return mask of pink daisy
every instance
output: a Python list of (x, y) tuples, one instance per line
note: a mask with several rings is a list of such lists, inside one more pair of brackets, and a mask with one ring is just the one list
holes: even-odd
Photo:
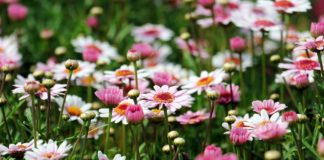
[(268, 123), (263, 124), (265, 125), (260, 126), (254, 130), (253, 129), (253, 133), (256, 137), (257, 138), (261, 140), (271, 140), (280, 138), (286, 134), (287, 132), (288, 134), (287, 126), (288, 128), (288, 123), (280, 123), (270, 122)]
[(320, 65), (318, 61), (312, 59), (306, 58), (301, 58), (303, 59), (298, 59), (294, 60), (286, 59), (284, 60), (288, 63), (279, 63), (279, 65), (278, 67), (280, 68), (292, 70), (320, 70)]
[(278, 12), (282, 13), (282, 12), (290, 14), (297, 12), (305, 12), (310, 9), (311, 9), (311, 5), (309, 1), (307, 0), (277, 0), (273, 1), (265, 0), (261, 0), (260, 3), (262, 3), (265, 5), (267, 5), (275, 8)]
[(157, 107), (160, 109), (164, 107), (164, 106), (168, 108), (171, 112), (173, 112), (183, 107), (191, 107), (191, 105), (194, 99), (190, 96), (190, 93), (186, 90), (181, 90), (179, 91), (177, 90), (178, 86), (174, 86), (170, 87), (165, 85), (161, 87), (155, 85), (153, 90), (146, 94), (141, 94), (139, 98), (139, 104), (144, 107), (149, 108)]
[[(176, 119), (181, 125), (196, 124), (204, 121), (205, 120), (209, 119), (209, 114), (211, 113), (208, 113), (204, 110), (200, 110), (195, 112), (189, 111), (188, 111), (185, 113), (177, 117)], [(213, 116), (214, 118), (214, 115)]]
[(280, 102), (275, 102), (272, 100), (265, 100), (261, 101), (257, 100), (255, 101), (253, 101), (252, 104), (253, 111), (258, 112), (256, 113), (260, 113), (262, 109), (263, 110), (267, 111), (268, 114), (271, 115), (275, 113), (285, 109), (286, 108), (288, 107), (284, 104), (278, 103)]
[(150, 43), (156, 40), (160, 40), (167, 41), (171, 39), (173, 35), (173, 32), (165, 27), (161, 25), (147, 24), (144, 25), (140, 27), (135, 27), (135, 28), (132, 33), (136, 41)]
[(3, 146), (5, 145), (0, 144), (0, 154), (3, 155), (9, 155), (14, 158), (21, 159), (23, 158), (24, 154), (26, 151), (30, 151), (33, 147), (34, 142), (33, 140), (27, 143), (23, 143), (19, 142), (16, 144), (10, 144), (9, 147)]
[(232, 98), (233, 96), (233, 103), (236, 103), (240, 101), (240, 95), (239, 86), (232, 84), (232, 95), (231, 94), (231, 89), (230, 85), (226, 85), (226, 87), (224, 83), (220, 83), (222, 84), (218, 84), (211, 87), (211, 89), (217, 91), (220, 95), (220, 97), (215, 101), (218, 103), (224, 105), (230, 104), (232, 100)]
[(242, 128), (232, 128), (230, 131), (230, 139), (232, 143), (236, 145), (240, 145), (245, 143), (250, 140), (252, 140), (252, 137), (250, 131), (246, 129)]
[(305, 50), (318, 51), (322, 51), (324, 48), (324, 36), (320, 36), (315, 39), (316, 38), (309, 38), (305, 40), (307, 41), (304, 41), (297, 43), (297, 47), (293, 50)]

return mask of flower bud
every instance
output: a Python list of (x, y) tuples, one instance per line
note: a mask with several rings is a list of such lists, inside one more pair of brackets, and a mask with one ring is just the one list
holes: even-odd
[(142, 107), (139, 105), (131, 105), (127, 107), (126, 112), (126, 118), (129, 123), (137, 124), (138, 123), (142, 122), (144, 118), (144, 113)]
[(297, 117), (298, 117), (298, 121), (301, 123), (307, 122), (308, 118), (305, 114), (298, 114)]
[(220, 96), (218, 92), (213, 90), (209, 90), (208, 92), (207, 90), (207, 98), (211, 100), (215, 100), (219, 98), (219, 96)]
[(87, 111), (86, 113), (90, 120), (96, 118), (96, 116), (95, 112), (91, 111)]
[(129, 98), (133, 99), (137, 99), (137, 98), (140, 94), (139, 90), (135, 89), (131, 89), (128, 93), (129, 94), (127, 94)]
[(178, 137), (174, 139), (173, 142), (174, 144), (180, 146), (180, 145), (184, 145), (185, 143), (185, 139), (181, 137)]
[(24, 89), (27, 93), (32, 94), (36, 93), (39, 89), (40, 87), (39, 82), (35, 81), (27, 81), (24, 85)]
[(110, 128), (109, 135), (111, 135), (109, 136), (114, 135), (115, 131), (114, 128)]
[(91, 28), (96, 28), (99, 24), (98, 20), (96, 16), (89, 16), (86, 20), (86, 25)]
[(66, 70), (67, 69), (71, 71), (72, 71), (78, 68), (79, 66), (79, 64), (77, 60), (74, 60), (68, 59), (65, 63)]
[(44, 74), (45, 78), (52, 79), (54, 75), (53, 74), (52, 72), (45, 72), (45, 76)]
[(284, 112), (282, 115), (282, 121), (290, 123), (288, 124), (290, 125), (294, 124), (298, 122), (298, 117), (296, 113), (297, 112), (291, 111), (287, 111), (289, 112)]
[(236, 36), (238, 37), (234, 37), (230, 39), (230, 47), (232, 51), (237, 53), (241, 53), (245, 50), (246, 46), (246, 43), (244, 39), (240, 37)]
[(167, 135), (168, 138), (171, 139), (177, 138), (179, 135), (180, 134), (176, 131), (170, 131)]
[(137, 50), (132, 49), (128, 51), (127, 54), (127, 58), (128, 60), (133, 62), (138, 61), (141, 57), (140, 51), (139, 53)]
[(7, 9), (8, 15), (10, 19), (10, 20), (15, 21), (19, 21), (25, 19), (28, 13), (28, 8), (25, 6), (21, 4), (17, 3), (13, 3), (9, 5)]
[(195, 1), (193, 0), (183, 0), (184, 3), (189, 4)]
[(280, 160), (281, 159), (281, 155), (279, 151), (275, 150), (268, 150), (270, 151), (266, 151), (264, 155), (264, 159), (267, 160)]
[(162, 151), (167, 153), (170, 152), (170, 146), (169, 145), (165, 145), (162, 147)]
[(85, 113), (81, 113), (80, 118), (84, 121), (86, 121), (90, 119), (89, 115)]
[(224, 119), (225, 122), (230, 123), (230, 124), (235, 122), (235, 118), (232, 116), (226, 116)]
[(10, 82), (14, 79), (13, 78), (12, 74), (7, 74), (5, 80), (5, 82)]
[(42, 81), (42, 85), (46, 88), (49, 89), (53, 87), (54, 86), (56, 82), (52, 79), (45, 79)]
[(176, 122), (176, 117), (174, 116), (168, 116), (168, 122), (171, 123)]
[(229, 116), (236, 116), (237, 114), (237, 110), (233, 109), (234, 110), (229, 110), (228, 113)]
[(48, 108), (44, 105), (40, 105), (40, 110), (42, 111), (46, 111), (46, 108)]
[(67, 49), (63, 46), (60, 46), (54, 49), (56, 50), (54, 51), (55, 55), (59, 56), (65, 54)]
[(101, 106), (102, 108), (101, 103), (97, 102), (93, 102), (91, 107), (92, 107), (93, 110), (97, 110), (101, 108)]
[(296, 75), (295, 79), (296, 83), (296, 87), (300, 89), (302, 89), (308, 87), (310, 84), (309, 78), (308, 76), (310, 75), (306, 74), (299, 74), (297, 75)]
[(272, 55), (270, 58), (270, 62), (274, 64), (275, 64), (279, 63), (281, 59), (280, 55), (274, 54), (276, 55)]
[(229, 0), (218, 0), (218, 3), (222, 5), (227, 5), (229, 2)]
[(6, 104), (7, 102), (7, 98), (3, 95), (1, 95), (0, 98), (0, 106), (2, 106)]
[(188, 40), (190, 38), (190, 34), (187, 32), (185, 32), (181, 34), (180, 37), (180, 38), (184, 40)]
[(96, 62), (97, 67), (103, 67), (107, 65), (107, 61), (102, 60), (98, 59)]
[(314, 23), (315, 22), (311, 23), (311, 33), (314, 37), (318, 37), (319, 36), (324, 35), (324, 22)]
[(40, 70), (37, 70), (33, 72), (33, 77), (34, 75), (35, 79), (40, 80), (44, 77), (44, 72)]
[(98, 6), (95, 6), (90, 9), (90, 14), (93, 15), (100, 15), (104, 12), (103, 11), (102, 7)]
[(1, 67), (1, 71), (7, 74), (13, 71), (14, 69), (14, 68), (8, 65), (5, 65)]
[(270, 99), (274, 100), (275, 101), (279, 99), (280, 97), (280, 95), (276, 93), (274, 93), (270, 95)]
[(225, 72), (230, 73), (235, 71), (236, 67), (235, 63), (231, 62), (226, 62), (223, 66)]

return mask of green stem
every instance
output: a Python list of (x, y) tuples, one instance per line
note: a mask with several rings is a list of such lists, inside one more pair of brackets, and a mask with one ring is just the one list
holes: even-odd
[(75, 151), (77, 143), (79, 142), (82, 136), (83, 130), (85, 125), (82, 125), (81, 130), (80, 128), (80, 132), (78, 138), (75, 142), (74, 144), (71, 152), (68, 159), (72, 159), (71, 158), (73, 155)]
[(169, 147), (170, 147), (170, 150), (173, 154), (173, 150), (170, 139), (168, 138), (167, 137), (167, 135), (169, 131), (168, 116), (167, 111), (167, 107), (165, 106), (163, 106), (164, 116), (164, 124), (165, 132), (165, 136), (167, 139)]
[(266, 69), (266, 62), (265, 47), (265, 43), (264, 45), (265, 39), (265, 33), (263, 30), (262, 33), (261, 45), (262, 51), (262, 57), (261, 61), (262, 65), (262, 97), (265, 98), (266, 98), (267, 90), (267, 83), (266, 78), (267, 80)]
[(244, 84), (243, 74), (243, 70), (242, 61), (243, 63), (242, 57), (242, 53), (239, 53), (240, 64), (239, 68), (240, 66), (240, 74), (239, 72), (240, 80), (240, 89), (241, 95), (244, 95), (242, 96), (241, 97), (242, 102), (243, 106), (245, 103)]
[(106, 141), (104, 146), (104, 150), (107, 151), (108, 151), (109, 138), (111, 125), (111, 123), (113, 108), (111, 107), (109, 107), (109, 116), (107, 122), (106, 138)]
[[(234, 109), (234, 102), (233, 93), (232, 78), (232, 73), (229, 73), (229, 78), (230, 92), (231, 100), (230, 105), (231, 103), (231, 109)], [(227, 114), (226, 112), (225, 115)]]
[(69, 74), (67, 82), (66, 92), (65, 92), (63, 100), (61, 107), (59, 118), (58, 122), (58, 126), (59, 130), (61, 126), (62, 121), (61, 123), (63, 114), (64, 107), (66, 100), (67, 96), (71, 81), (71, 79), (73, 72), (72, 70), (69, 70)]
[(87, 86), (87, 102), (90, 103), (92, 102), (92, 98), (93, 94), (92, 90), (92, 86)]
[(324, 76), (324, 71), (323, 64), (321, 56), (321, 52), (319, 51), (317, 51), (317, 55), (320, 65), (321, 71), (321, 75), (320, 73), (321, 77), (322, 79)]
[(135, 160), (139, 160), (140, 158), (139, 148), (138, 139), (138, 132), (136, 124), (134, 127), (135, 127), (134, 131), (135, 130), (134, 132), (131, 125), (130, 128), (134, 141), (135, 149)]
[(10, 130), (9, 129), (7, 120), (4, 108), (6, 106), (2, 105), (4, 106), (0, 106), (1, 108), (2, 113), (4, 122), (5, 124), (7, 135), (8, 133), (10, 143), (12, 143), (12, 137), (10, 133)]
[(213, 112), (216, 104), (215, 103), (212, 99), (210, 102), (210, 109), (211, 107), (210, 111), (208, 124), (206, 130), (206, 135), (205, 140), (203, 146), (204, 148), (208, 142), (209, 138), (210, 140), (209, 134), (210, 136), (210, 131), (212, 120)]
[(283, 77), (284, 84), (287, 90), (289, 95), (290, 95), (290, 99), (291, 98), (296, 109), (301, 113), (303, 112), (299, 109), (298, 110), (298, 105), (294, 95), (293, 94), (290, 88), (287, 83), (286, 79), (284, 78)]
[(300, 160), (302, 160), (301, 152), (301, 148), (300, 147), (297, 139), (297, 135), (294, 129), (290, 130), (292, 131), (292, 133), (296, 147), (297, 147), (297, 152), (299, 159)]
[(172, 159), (172, 160), (176, 160), (178, 156), (180, 148), (180, 147), (179, 145), (176, 149), (176, 151)]
[(4, 93), (3, 92), (5, 82), (6, 76), (8, 74), (4, 73), (3, 74), (0, 90), (0, 94)]
[(50, 112), (51, 108), (51, 94), (50, 89), (47, 89), (48, 101), (46, 117), (47, 128), (46, 129), (46, 141), (50, 140), (49, 139), (50, 129), (50, 118), (51, 110)]
[(137, 65), (137, 61), (135, 61), (133, 62), (135, 73), (135, 82), (136, 88), (138, 91), (138, 75), (137, 71), (138, 69)]
[(88, 122), (85, 122), (86, 130), (84, 134), (85, 137), (84, 138), (83, 142), (81, 146), (81, 159), (83, 159), (84, 154), (86, 146), (86, 144), (88, 136), (89, 129), (90, 123), (90, 121), (86, 121)]
[(32, 113), (32, 117), (33, 129), (34, 143), (34, 147), (37, 148), (37, 130), (36, 130), (37, 128), (36, 117), (37, 119), (36, 114), (36, 108), (35, 104), (34, 95), (30, 95), (32, 103), (31, 111)]
[[(255, 47), (254, 40), (254, 31), (252, 30), (250, 30), (250, 40), (252, 59), (251, 75), (251, 80), (253, 88), (255, 85), (255, 66), (254, 68), (255, 62), (255, 50), (254, 45)], [(256, 95), (254, 90), (256, 89), (253, 89), (252, 95), (252, 99), (256, 99), (255, 98)]]

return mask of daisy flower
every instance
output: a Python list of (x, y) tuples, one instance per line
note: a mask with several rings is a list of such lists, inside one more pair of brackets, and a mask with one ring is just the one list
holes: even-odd
[(242, 67), (243, 71), (247, 70), (245, 69), (252, 66), (252, 58), (250, 54), (242, 53), (242, 62), (240, 61), (239, 56), (238, 54), (233, 54), (231, 58), (231, 56), (229, 52), (224, 52), (222, 53), (218, 53), (214, 56), (212, 58), (212, 62), (214, 67), (218, 67), (218, 68), (222, 67), (225, 63), (232, 62), (235, 64), (236, 64), (236, 68), (238, 71), (240, 67), (240, 63), (242, 63)]
[(92, 138), (96, 140), (99, 139), (100, 135), (102, 135), (104, 132), (103, 128), (104, 126), (103, 124), (99, 122), (94, 122), (96, 123), (91, 123), (89, 127), (88, 136), (88, 138)]
[(289, 85), (297, 87), (301, 87), (306, 86), (314, 82), (314, 72), (312, 71), (299, 71), (289, 70), (277, 75), (276, 76), (275, 82), (278, 83), (286, 83)]
[(46, 63), (38, 62), (36, 65), (35, 71), (51, 72), (52, 72), (53, 68), (55, 67), (57, 63), (56, 62), (56, 58), (54, 57), (52, 57), (48, 59)]
[[(200, 111), (192, 112), (193, 111), (188, 111), (185, 113), (177, 117), (176, 120), (182, 125), (186, 125), (191, 124), (189, 125), (200, 123), (204, 121), (205, 120), (209, 119), (209, 114), (211, 113), (207, 113), (206, 110), (198, 110)], [(213, 117), (215, 116), (214, 114)]]
[(307, 41), (302, 41), (297, 43), (297, 47), (293, 50), (309, 50), (317, 52), (320, 51), (324, 50), (324, 36), (319, 36), (316, 38), (309, 38), (305, 40)]
[[(144, 109), (144, 113), (145, 113), (144, 117), (152, 122), (162, 122), (164, 119), (164, 114), (163, 110), (155, 108), (151, 109), (142, 108)], [(167, 113), (169, 115), (172, 113), (168, 110)]]
[(284, 104), (278, 103), (280, 102), (275, 102), (272, 100), (265, 100), (261, 101), (258, 100), (254, 101), (253, 100), (252, 105), (253, 111), (259, 113), (263, 110), (265, 110), (269, 115), (273, 115), (273, 114), (278, 112), (287, 108), (288, 107)]
[[(81, 114), (85, 112), (90, 110), (91, 106), (91, 104), (84, 102), (80, 97), (73, 95), (67, 95), (66, 100), (66, 104), (65, 102), (63, 113), (69, 115), (70, 118), (69, 121), (73, 121), (76, 120), (80, 123), (83, 123), (83, 121), (80, 117)], [(59, 98), (61, 99), (56, 99), (57, 104), (60, 106), (61, 106), (63, 102), (63, 98)]]
[(23, 143), (19, 142), (16, 144), (10, 144), (9, 147), (3, 146), (5, 145), (0, 144), (0, 154), (3, 155), (9, 155), (14, 158), (21, 159), (24, 157), (24, 153), (27, 151), (30, 151), (33, 147), (34, 142), (33, 140), (27, 143)]
[(222, 69), (218, 69), (209, 73), (206, 71), (202, 71), (199, 77), (197, 76), (191, 76), (188, 81), (183, 87), (183, 88), (188, 89), (195, 91), (200, 95), (202, 91), (206, 91), (208, 89), (213, 85), (219, 84), (222, 81), (226, 74), (225, 73)]
[[(216, 101), (219, 104), (226, 105), (231, 103), (233, 97), (233, 103), (236, 103), (240, 101), (240, 95), (239, 86), (233, 84), (229, 85), (225, 85), (224, 83), (220, 83), (220, 84), (215, 85), (211, 87), (211, 90), (214, 90), (218, 92), (220, 96), (219, 97)], [(231, 85), (232, 87), (232, 95), (231, 92)]]
[[(28, 75), (27, 79), (20, 75), (18, 75), (14, 82), (16, 83), (13, 86), (16, 88), (11, 91), (15, 94), (22, 94), (22, 96), (18, 99), (20, 100), (25, 99), (31, 95), (25, 91), (24, 86), (27, 83), (32, 81), (37, 83), (40, 87), (38, 91), (34, 94), (37, 96), (41, 99), (44, 100), (48, 99), (48, 95), (47, 90), (42, 84), (35, 80), (35, 79), (32, 75)], [(51, 91), (51, 98), (53, 99), (61, 95), (65, 95), (64, 94), (66, 90), (66, 84), (56, 84), (50, 89)]]
[(283, 123), (282, 120), (282, 119), (278, 112), (270, 116), (272, 117), (269, 117), (269, 115), (267, 111), (265, 110), (261, 110), (260, 114), (255, 114), (246, 122), (244, 122), (244, 125), (251, 128), (248, 128), (253, 130), (262, 126), (266, 124), (271, 122), (278, 123)]
[[(112, 116), (112, 120), (110, 121), (117, 123), (122, 122), (124, 124), (128, 124), (128, 122), (126, 118), (126, 110), (129, 106), (134, 104), (134, 101), (131, 99), (127, 99), (122, 101), (114, 108), (113, 109)], [(109, 110), (108, 108), (104, 108), (99, 110), (100, 116), (101, 117), (107, 118), (109, 115)]]
[[(128, 82), (135, 79), (135, 73), (134, 66), (131, 66), (123, 65), (118, 69), (117, 69), (114, 71), (106, 71), (105, 74), (105, 79), (109, 82), (113, 84), (120, 84), (125, 83), (123, 84), (128, 84)], [(145, 70), (139, 69), (138, 71), (137, 69), (138, 78), (144, 78), (146, 75)]]
[(184, 51), (188, 52), (194, 56), (199, 56), (205, 59), (208, 58), (209, 55), (208, 54), (203, 48), (202, 46), (204, 45), (203, 42), (204, 41), (198, 41), (199, 44), (197, 44), (194, 40), (190, 39), (189, 38), (188, 42), (187, 42), (181, 38), (179, 38), (179, 37), (175, 39), (176, 45), (177, 43), (178, 48)]
[(285, 63), (279, 63), (278, 67), (281, 68), (296, 71), (305, 71), (320, 70), (320, 65), (318, 61), (316, 60), (311, 59), (307, 58), (293, 60), (286, 58), (284, 59), (287, 62)]
[(310, 9), (311, 9), (311, 5), (309, 1), (307, 0), (277, 0), (273, 1), (265, 0), (260, 0), (259, 2), (270, 7), (274, 7), (278, 12), (282, 13), (286, 13), (291, 14), (297, 12), (305, 12)]
[(49, 140), (48, 143), (45, 143), (39, 146), (37, 147), (39, 148), (33, 148), (32, 151), (27, 151), (24, 158), (27, 160), (58, 160), (62, 159), (68, 155), (69, 154), (67, 154), (72, 147), (72, 146), (67, 143), (67, 141), (63, 141), (58, 147), (57, 142), (56, 142), (52, 140)]
[(288, 133), (288, 128), (287, 130), (288, 125), (289, 124), (285, 122), (283, 123), (268, 122), (263, 125), (259, 127), (254, 130), (253, 129), (253, 133), (256, 137), (257, 138), (261, 140), (271, 140), (280, 138), (287, 133)]
[(232, 128), (230, 131), (230, 139), (232, 143), (236, 145), (240, 145), (245, 143), (250, 140), (252, 140), (251, 132), (249, 130), (242, 128)]
[(245, 125), (245, 123), (249, 121), (249, 115), (247, 114), (245, 114), (244, 117), (236, 116), (231, 116), (235, 119), (234, 124), (233, 122), (230, 126), (230, 124), (226, 122), (222, 123), (222, 127), (226, 129), (227, 131), (223, 133), (225, 134), (229, 134), (232, 127), (233, 128), (242, 128), (247, 129), (251, 127)]
[(139, 104), (144, 107), (148, 108), (152, 108), (157, 107), (162, 110), (163, 106), (168, 107), (166, 108), (172, 112), (173, 112), (183, 107), (191, 107), (191, 105), (194, 99), (190, 96), (190, 93), (186, 90), (181, 90), (179, 91), (177, 90), (178, 86), (175, 86), (169, 87), (165, 85), (161, 87), (155, 85), (153, 90), (146, 94), (141, 94), (139, 97)]
[(173, 35), (173, 32), (165, 27), (161, 25), (147, 24), (144, 25), (139, 27), (135, 27), (133, 31), (132, 32), (133, 37), (134, 35), (135, 41), (151, 43), (157, 40), (167, 41), (171, 39)]
[(5, 66), (3, 65), (8, 65), (13, 68), (17, 68), (21, 65), (21, 61), (22, 57), (18, 49), (18, 41), (16, 37), (17, 36), (12, 35), (11, 36), (5, 37), (0, 37), (0, 67)]
[(84, 60), (87, 61), (91, 62), (95, 62), (100, 59), (101, 60), (106, 62), (110, 62), (111, 58), (115, 60), (119, 58), (117, 51), (117, 49), (113, 47), (108, 43), (107, 42), (103, 42), (96, 40), (89, 36), (85, 37), (81, 36), (77, 38), (73, 40), (72, 39), (72, 44), (75, 48), (75, 51), (79, 53), (82, 53), (83, 57)]
[(144, 67), (153, 67), (157, 65), (162, 63), (166, 63), (170, 61), (167, 60), (167, 58), (172, 52), (170, 46), (161, 44), (156, 42), (153, 45), (153, 47), (155, 51), (151, 56), (146, 58), (144, 61)]
[[(98, 151), (97, 156), (98, 154), (98, 159), (101, 160), (109, 160), (106, 154), (104, 154), (100, 151)], [(116, 154), (112, 160), (126, 160), (126, 156), (121, 156), (120, 154)]]
[[(95, 66), (95, 64), (83, 61), (78, 61), (79, 67), (73, 71), (71, 79), (74, 80), (78, 78), (82, 78), (83, 77), (88, 76), (95, 71), (96, 64)], [(69, 70), (67, 70), (64, 63), (60, 63), (62, 64), (57, 64), (54, 68), (53, 72), (54, 74), (54, 78), (59, 81), (65, 79), (67, 79), (69, 74)]]

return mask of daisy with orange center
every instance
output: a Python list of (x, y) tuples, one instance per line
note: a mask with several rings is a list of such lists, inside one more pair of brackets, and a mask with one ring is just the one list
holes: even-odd
[(160, 109), (164, 108), (162, 107), (167, 107), (167, 109), (171, 112), (173, 112), (183, 107), (191, 107), (191, 105), (194, 99), (190, 96), (190, 93), (186, 90), (182, 90), (178, 91), (178, 86), (169, 87), (169, 86), (164, 85), (161, 87), (155, 85), (153, 90), (146, 94), (141, 94), (139, 98), (139, 104), (144, 107), (147, 108), (152, 108), (157, 107)]
[(68, 153), (72, 147), (72, 146), (67, 143), (67, 141), (63, 141), (59, 146), (56, 141), (50, 140), (49, 139), (48, 143), (41, 144), (39, 147), (31, 149), (33, 150), (25, 153), (24, 159), (29, 160), (59, 160), (64, 159), (64, 157), (68, 156)]
[[(128, 122), (126, 118), (126, 110), (130, 105), (134, 104), (134, 101), (131, 99), (127, 99), (122, 101), (121, 101), (117, 106), (113, 108), (112, 117), (112, 122), (117, 123), (122, 122), (124, 124), (128, 124)], [(104, 108), (99, 110), (100, 116), (100, 117), (107, 118), (109, 114), (109, 110), (108, 108)]]
[[(91, 104), (85, 103), (80, 97), (73, 95), (67, 95), (66, 102), (64, 106), (64, 108), (63, 113), (69, 115), (70, 118), (69, 121), (73, 121), (76, 120), (80, 123), (81, 123), (82, 125), (83, 121), (80, 117), (81, 114), (85, 112), (90, 110), (91, 106)], [(61, 98), (59, 99), (56, 100), (56, 101), (60, 107), (62, 105), (63, 99)]]
[(11, 144), (7, 147), (1, 144), (0, 145), (0, 155), (8, 155), (13, 158), (22, 159), (26, 151), (30, 151), (33, 147), (34, 142), (32, 139), (32, 141), (25, 143), (18, 142), (17, 144)]
[[(128, 84), (129, 82), (130, 81), (135, 79), (135, 71), (133, 66), (122, 65), (119, 69), (117, 69), (114, 71), (106, 71), (105, 74), (105, 79), (109, 82), (113, 84), (120, 84), (125, 83), (123, 84)], [(138, 78), (143, 78), (146, 76), (145, 71), (140, 69), (141, 70), (137, 70)]]
[(218, 69), (209, 73), (206, 71), (202, 71), (199, 77), (195, 76), (191, 76), (188, 81), (183, 87), (183, 88), (198, 92), (198, 94), (201, 94), (202, 91), (206, 91), (208, 89), (213, 85), (218, 84), (222, 81), (226, 74), (225, 73), (222, 69)]
[(245, 114), (244, 117), (236, 116), (231, 116), (235, 119), (234, 124), (233, 122), (230, 126), (230, 124), (226, 122), (222, 123), (222, 127), (226, 129), (227, 131), (223, 133), (226, 134), (230, 134), (231, 127), (232, 128), (241, 128), (248, 129), (252, 127), (250, 127), (245, 125), (245, 124), (249, 119), (249, 115), (247, 114)]
[(267, 0), (261, 0), (260, 3), (273, 7), (280, 13), (286, 13), (290, 14), (298, 12), (305, 12), (310, 9), (311, 9), (311, 5), (309, 1), (310, 0), (277, 0), (273, 1)]
[(103, 134), (104, 132), (103, 127), (104, 129), (104, 125), (100, 122), (94, 122), (96, 123), (91, 123), (89, 127), (88, 136), (88, 138), (92, 138), (96, 140), (100, 137), (99, 136)]

